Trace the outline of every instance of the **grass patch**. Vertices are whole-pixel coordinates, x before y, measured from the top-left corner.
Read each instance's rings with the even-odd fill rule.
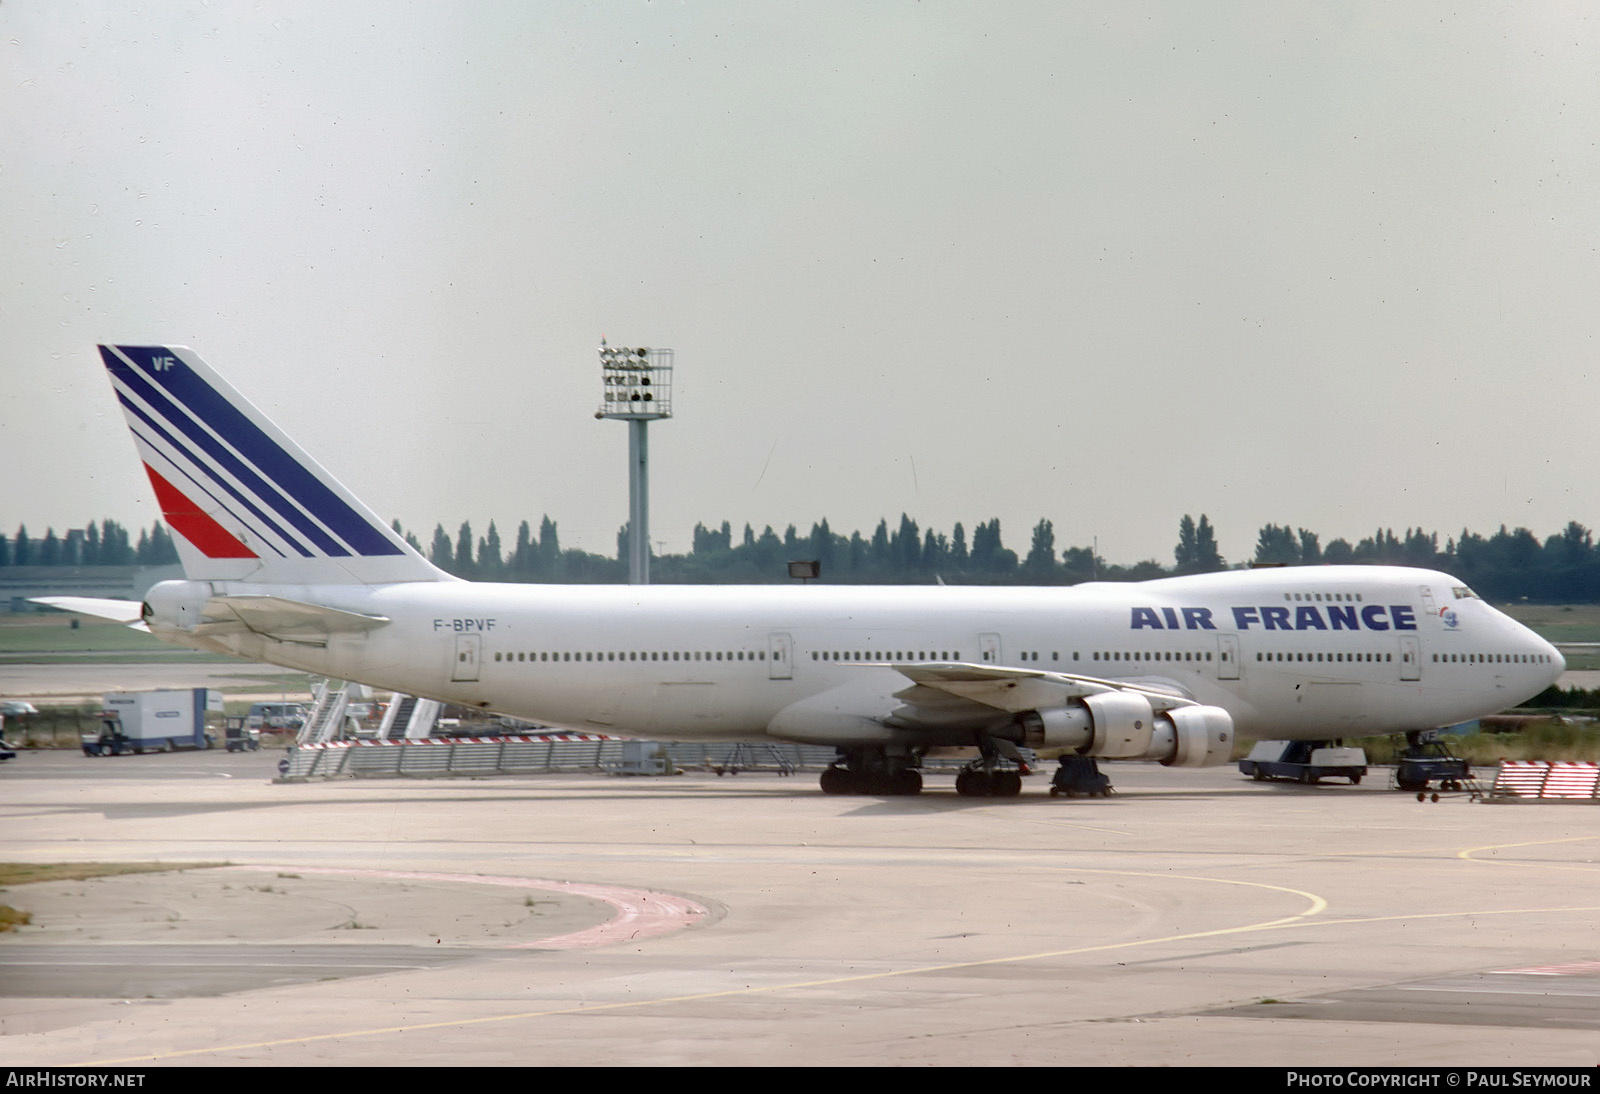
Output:
[[[210,868],[229,865],[222,862],[166,863],[147,862],[143,863],[54,863],[50,864],[0,863],[0,886],[7,886],[49,881],[70,880],[84,880],[97,877]]]
[[[1523,604],[1495,605],[1507,615],[1538,633],[1549,642],[1600,642],[1600,605],[1586,604],[1563,605]]]
[[[1600,723],[1567,724],[1553,716],[1547,721],[1530,721],[1513,732],[1483,732],[1460,734],[1441,734],[1440,738],[1454,754],[1466,760],[1475,768],[1494,766],[1505,760],[1577,761],[1600,762]],[[1363,749],[1370,765],[1394,764],[1397,750],[1404,747],[1404,738],[1395,735],[1344,739],[1344,745]],[[1239,736],[1235,742],[1231,761],[1243,759],[1254,745],[1256,740]]]
[[[38,882],[69,880],[85,880],[98,877],[210,868],[227,865],[227,863],[146,863],[54,863],[50,864],[0,863],[0,888]],[[0,934],[32,923],[31,913],[0,903]]]
[[[1466,760],[1475,767],[1493,766],[1504,760],[1600,761],[1600,726],[1593,724],[1565,724],[1552,719],[1547,722],[1528,723],[1515,732],[1491,733],[1441,734],[1440,738],[1454,754]],[[1364,748],[1369,764],[1385,765],[1394,764],[1397,748],[1404,746],[1404,738],[1381,736],[1347,740],[1346,745]]]
[[[54,612],[0,613],[0,652],[17,653],[55,653],[163,651],[173,648],[146,632],[132,629],[125,625],[88,616]],[[77,619],[77,628],[71,625]]]

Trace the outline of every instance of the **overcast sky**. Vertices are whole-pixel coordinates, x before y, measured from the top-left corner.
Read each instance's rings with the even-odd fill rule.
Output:
[[[651,426],[653,540],[686,551],[695,522],[870,530],[904,512],[941,532],[999,516],[1008,546],[1025,553],[1034,521],[1052,519],[1059,548],[1092,542],[1112,561],[1171,560],[1180,517],[1208,513],[1228,560],[1245,559],[1268,521],[1355,540],[1381,527],[1491,532],[1503,523],[1550,535],[1571,519],[1600,526],[1592,368],[1600,344],[1600,16],[1591,4],[657,3],[2,0],[0,11],[0,531],[62,529],[107,516],[137,527],[160,518],[95,351],[96,341],[190,344],[379,513],[428,538],[433,527],[556,519],[564,543],[610,554],[627,513],[626,426],[599,421],[598,340],[676,349],[676,418]]]

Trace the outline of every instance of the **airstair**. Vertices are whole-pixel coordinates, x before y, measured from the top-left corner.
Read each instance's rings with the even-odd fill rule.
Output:
[[[301,746],[326,743],[340,738],[350,697],[350,686],[346,681],[327,679],[316,689],[314,706],[297,736],[297,744]]]
[[[431,736],[443,706],[437,701],[395,692],[386,709],[378,731],[378,738],[384,740],[425,739]]]

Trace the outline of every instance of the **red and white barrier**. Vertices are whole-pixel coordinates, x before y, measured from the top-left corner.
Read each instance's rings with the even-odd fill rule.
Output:
[[[297,746],[300,751],[310,751],[322,749],[338,749],[356,747],[383,747],[404,746],[470,744],[539,743],[567,743],[619,741],[623,738],[600,734],[563,733],[545,735],[525,736],[461,737],[414,739],[360,739],[324,742]]]
[[[1600,764],[1589,762],[1563,761],[1507,761],[1502,761],[1489,797],[1494,798],[1513,799],[1600,801]]]

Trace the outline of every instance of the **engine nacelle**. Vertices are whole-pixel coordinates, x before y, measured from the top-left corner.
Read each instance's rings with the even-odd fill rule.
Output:
[[[1169,766],[1215,766],[1228,761],[1234,732],[1231,716],[1223,708],[1211,706],[1182,706],[1157,714],[1145,696],[1132,692],[1109,692],[1086,696],[1063,707],[1034,710],[1020,716],[1021,743],[1030,748],[1062,748],[1099,759],[1153,760]]]
[[[1083,697],[1064,707],[1028,711],[1019,718],[1023,745],[1034,748],[1068,748],[1084,755],[1109,759],[1148,758],[1156,718],[1147,699],[1133,692],[1107,692]]]
[[[163,581],[149,588],[142,609],[142,619],[154,634],[170,641],[175,636],[189,633],[205,620],[203,609],[212,592],[208,584],[186,581]]]
[[[1157,750],[1164,753],[1160,758],[1162,765],[1191,767],[1214,766],[1226,763],[1230,757],[1234,733],[1231,715],[1223,708],[1212,706],[1175,707],[1160,716],[1156,734]]]
[[[1094,739],[1089,748],[1080,751],[1091,757],[1110,759],[1145,759],[1150,751],[1155,725],[1155,715],[1147,698],[1135,692],[1109,692],[1086,696],[1081,701],[1090,710],[1094,724]]]
[[[1092,742],[1094,735],[1093,723],[1088,709],[1076,703],[1070,706],[1029,711],[1019,716],[1018,723],[1022,731],[1021,743],[1028,748],[1061,748],[1081,751]]]

